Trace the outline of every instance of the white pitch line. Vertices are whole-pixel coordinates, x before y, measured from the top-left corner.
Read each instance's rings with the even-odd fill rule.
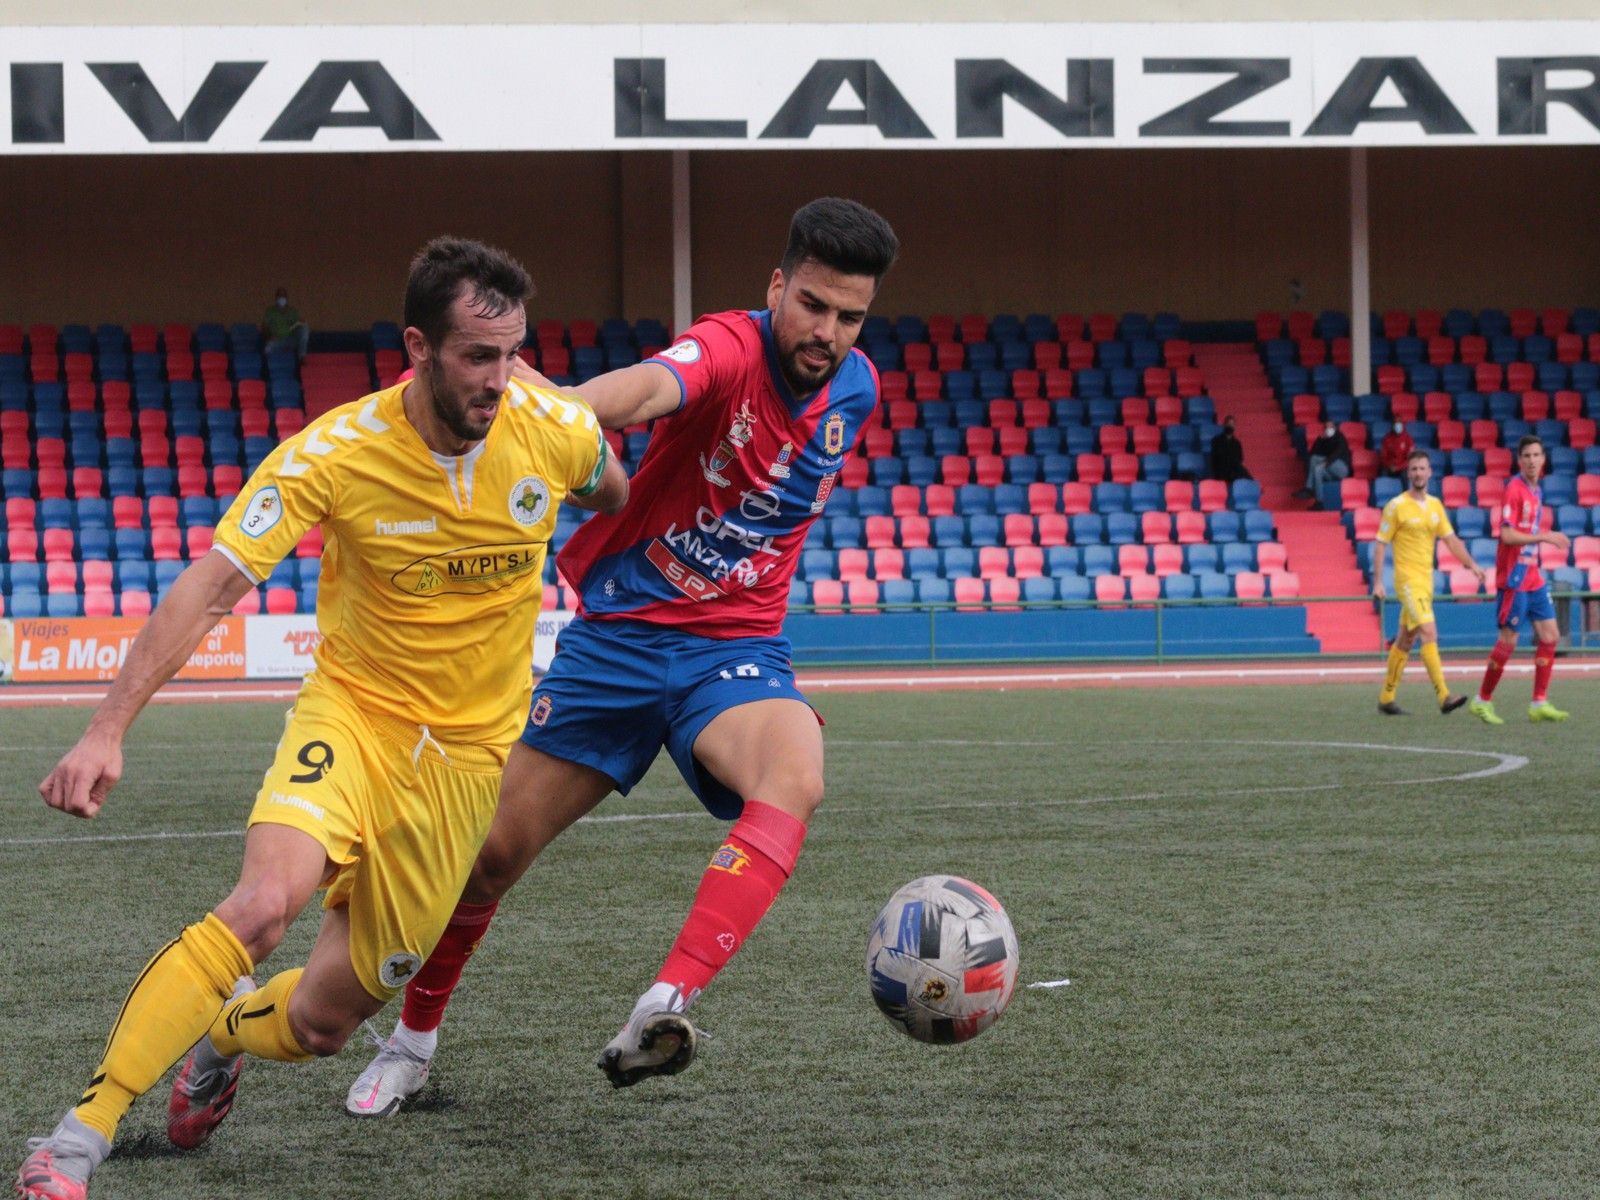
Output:
[[[1522,769],[1530,763],[1525,756],[1469,749],[1403,746],[1377,743],[1261,740],[1214,740],[1200,744],[1303,748],[1307,747],[1385,751],[1427,755],[1457,756],[1493,759],[1493,765],[1476,771],[1424,778],[1383,780],[1385,787],[1404,787],[1418,784],[1459,782],[1492,777]],[[1191,793],[1148,792],[1130,794],[1049,799],[1031,798],[1012,801],[965,801],[922,805],[919,811],[1003,810],[1084,806],[1170,799]],[[108,835],[55,838],[45,837],[0,839],[0,847],[55,844],[238,837],[242,831]],[[1352,785],[1338,781],[1308,785],[1278,785],[1210,791],[1211,797],[1237,797],[1274,794],[1301,794],[1338,790]],[[702,809],[669,812],[590,815],[579,819],[578,824],[613,824],[694,819],[702,815]],[[881,807],[833,806],[820,810],[827,815],[881,814]],[[1140,744],[1190,746],[1198,743],[1156,740]],[[886,741],[862,741],[859,745],[921,744]],[[1066,749],[1081,748],[1064,743],[1046,743]],[[951,740],[941,744],[976,744]],[[1007,743],[983,742],[987,746]]]
[[[1061,980],[1041,981],[1028,984],[1027,987],[1031,989],[1052,989],[1070,986],[1072,982],[1068,979],[1059,979]]]

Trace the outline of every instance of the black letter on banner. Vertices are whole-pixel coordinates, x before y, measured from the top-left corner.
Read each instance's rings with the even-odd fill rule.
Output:
[[[1349,136],[1364,122],[1417,122],[1426,134],[1470,134],[1475,132],[1416,57],[1399,58],[1361,58],[1307,130],[1304,136]],[[1375,108],[1372,102],[1384,83],[1392,80],[1406,102],[1403,107]]]
[[[619,138],[746,138],[747,122],[740,120],[671,120],[666,117],[666,59],[614,59],[615,118],[615,136]]]
[[[808,138],[818,125],[875,125],[886,138],[933,138],[933,134],[874,60],[818,60],[759,136],[763,138]],[[864,104],[863,109],[839,110],[828,106],[847,82]]]
[[[1145,74],[1228,74],[1236,76],[1146,123],[1138,129],[1141,137],[1231,137],[1286,136],[1292,131],[1288,121],[1214,121],[1214,117],[1290,78],[1290,59],[1144,59]]]
[[[176,117],[151,81],[142,65],[137,63],[89,63],[88,68],[150,143],[207,142],[265,65],[261,62],[220,62],[214,64],[181,118]]]
[[[311,141],[320,129],[336,127],[380,127],[389,140],[440,140],[437,134],[380,62],[371,61],[321,62],[263,137],[263,141]],[[354,88],[369,110],[365,112],[336,112],[332,109],[348,84]]]
[[[1600,57],[1552,57],[1548,58],[1511,58],[1498,60],[1499,92],[1499,113],[1498,132],[1502,135],[1547,134],[1547,106],[1551,103],[1566,103],[1593,126],[1600,128]],[[1587,85],[1573,88],[1549,88],[1546,75],[1553,70],[1580,70],[1589,72],[1592,80]]]
[[[10,68],[12,141],[16,144],[59,144],[65,141],[63,66],[59,63],[13,63]]]
[[[1008,97],[1067,137],[1108,137],[1114,134],[1114,107],[1113,60],[1067,60],[1066,98],[1059,97],[1004,59],[956,60],[956,128],[958,137],[1001,137],[1004,133],[1003,101]]]

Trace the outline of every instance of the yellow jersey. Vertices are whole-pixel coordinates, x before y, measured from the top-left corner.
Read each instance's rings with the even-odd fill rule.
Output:
[[[1384,507],[1377,540],[1392,545],[1395,580],[1397,584],[1410,583],[1415,587],[1431,591],[1435,564],[1435,544],[1439,539],[1455,535],[1447,511],[1439,499],[1429,494],[1419,503],[1406,491],[1396,496]]]
[[[559,506],[568,493],[587,494],[597,489],[607,457],[606,441],[591,409],[580,401],[512,381],[484,440],[459,457],[432,452],[404,414],[403,383],[330,411],[276,448],[251,477],[217,526],[213,545],[251,578],[262,581],[313,525],[322,525],[324,545],[316,615],[321,641],[315,653],[316,674],[340,685],[359,707],[428,728],[442,740],[507,748],[523,727],[531,691],[531,646],[541,599],[541,578]]]

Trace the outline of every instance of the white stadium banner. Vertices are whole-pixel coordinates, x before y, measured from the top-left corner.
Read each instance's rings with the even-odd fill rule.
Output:
[[[300,679],[314,667],[313,654],[320,639],[314,614],[258,615],[244,619],[245,659],[244,676],[250,679]],[[545,610],[537,617],[532,663],[534,670],[542,672],[548,669],[559,632],[575,617],[573,611]],[[6,623],[0,621],[0,683],[7,677],[10,660]]]
[[[990,148],[1564,144],[1600,142],[1600,21],[1174,23],[1170,24],[812,24],[190,27],[0,27],[5,60],[3,146],[11,154],[76,154],[542,150]]]

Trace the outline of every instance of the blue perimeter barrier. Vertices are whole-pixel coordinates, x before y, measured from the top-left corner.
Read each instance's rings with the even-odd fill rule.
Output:
[[[1015,612],[962,612],[940,609],[852,614],[791,613],[783,626],[798,665],[881,662],[966,662],[1037,659],[1157,658],[1310,655],[1321,653],[1320,641],[1307,633],[1306,607],[1299,605],[1256,607],[1229,605],[1210,607],[1040,609]]]

